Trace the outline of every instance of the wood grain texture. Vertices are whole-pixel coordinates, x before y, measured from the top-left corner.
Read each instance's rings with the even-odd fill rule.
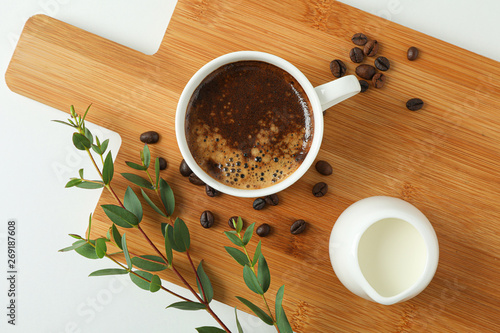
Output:
[[[241,279],[241,268],[230,260],[222,247],[230,244],[222,234],[231,215],[242,215],[247,223],[270,223],[273,233],[261,241],[272,272],[271,295],[285,283],[285,307],[295,332],[500,332],[500,267],[500,209],[499,172],[500,146],[500,68],[499,63],[334,1],[239,1],[179,0],[159,52],[150,57],[46,16],[34,16],[27,23],[6,74],[7,83],[12,90],[58,109],[67,110],[72,103],[81,111],[93,102],[88,120],[121,134],[122,146],[115,163],[116,172],[130,172],[123,162],[139,160],[139,133],[154,129],[161,133],[160,143],[151,146],[152,156],[164,156],[170,165],[162,174],[175,191],[178,205],[175,214],[187,221],[193,239],[191,252],[197,262],[204,257],[206,271],[212,277],[216,299],[241,308],[234,296],[248,294]],[[197,69],[211,59],[228,52],[240,50],[259,50],[281,56],[301,69],[315,86],[333,79],[328,64],[335,58],[344,60],[351,74],[356,66],[349,61],[350,37],[357,32],[363,32],[381,43],[380,53],[392,61],[385,88],[372,89],[328,110],[325,116],[325,137],[318,159],[328,160],[335,168],[332,176],[321,176],[312,168],[301,180],[280,194],[280,205],[260,211],[252,210],[252,199],[235,198],[224,195],[208,198],[202,188],[194,186],[177,173],[181,157],[176,144],[173,125],[176,102],[184,86]],[[353,295],[343,287],[333,273],[328,256],[329,234],[336,219],[344,209],[357,200],[374,195],[387,195],[402,198],[422,210],[434,226],[440,243],[440,263],[434,279],[424,292],[408,302],[391,306],[378,305]],[[161,249],[163,243],[157,217],[146,208],[143,227]],[[128,232],[130,251],[139,254],[152,254],[141,235]],[[94,234],[104,236],[110,224],[99,206],[94,213]],[[215,227],[205,230],[199,224],[199,215],[206,209],[212,210],[216,217]],[[299,218],[307,219],[309,227],[305,233],[295,236],[289,233],[290,223]],[[331,189],[326,197],[316,198],[311,195],[311,187],[318,181],[326,181]],[[404,107],[407,99],[420,96],[426,104],[420,112],[410,112]],[[414,62],[406,61],[406,49],[412,45],[421,49],[420,57]],[[128,183],[117,174],[112,183],[121,197]],[[179,254],[177,261],[180,269],[194,282],[185,258]],[[104,191],[99,204],[112,203],[114,199]],[[169,271],[161,278],[180,283]]]

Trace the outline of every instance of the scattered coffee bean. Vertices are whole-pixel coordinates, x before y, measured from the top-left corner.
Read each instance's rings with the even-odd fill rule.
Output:
[[[379,89],[383,87],[385,83],[386,79],[386,76],[382,73],[377,73],[373,76],[372,81],[372,83],[375,88]]]
[[[379,45],[377,41],[375,40],[369,40],[364,46],[364,54],[371,57],[376,55],[378,51],[379,47]]]
[[[373,66],[367,64],[363,64],[356,67],[356,74],[363,79],[367,80],[371,80],[373,76],[374,76],[376,72],[376,68]]]
[[[411,61],[416,60],[419,54],[419,50],[416,47],[412,46],[407,51],[407,59]]]
[[[256,210],[262,210],[266,205],[266,200],[263,198],[258,198],[254,200],[253,204],[253,208]]]
[[[356,63],[360,63],[362,62],[364,58],[364,54],[362,49],[358,47],[355,47],[350,50],[349,56],[352,62]]]
[[[196,174],[192,173],[189,176],[189,181],[193,184],[199,186],[205,185],[205,184]]]
[[[332,73],[335,77],[339,78],[345,75],[346,73],[346,65],[340,60],[336,59],[330,62],[330,69]]]
[[[157,132],[153,131],[147,131],[149,132],[145,132],[140,135],[140,141],[147,144],[153,144],[159,141],[159,135]]]
[[[266,223],[262,224],[256,229],[256,234],[260,236],[260,237],[264,237],[268,235],[270,233],[271,227]]]
[[[318,182],[320,183],[315,184],[313,188],[312,192],[315,197],[321,197],[325,195],[328,191],[328,186],[327,184],[323,182]]]
[[[413,98],[409,100],[408,100],[406,104],[406,107],[411,111],[417,111],[421,109],[423,107],[424,103],[420,98]]]
[[[236,224],[238,220],[238,216],[233,216],[229,218],[228,223],[229,227],[232,227],[230,228],[235,229],[235,227],[233,223],[233,219],[235,224]],[[242,219],[243,224],[244,224],[244,220]]]
[[[267,204],[271,206],[275,206],[279,204],[279,199],[277,194],[273,194],[265,197],[265,200]]]
[[[180,165],[179,170],[182,176],[187,177],[189,177],[190,176],[192,172],[188,165],[187,164],[184,159],[183,159]]]
[[[387,71],[390,67],[390,62],[386,57],[380,56],[375,59],[374,64],[376,68],[382,71]]]
[[[308,223],[301,219],[299,219],[292,224],[290,228],[290,232],[295,235],[302,233],[305,229],[307,224]]]
[[[167,162],[163,157],[159,157],[159,169],[161,170],[165,170],[167,167]]]
[[[212,212],[207,210],[202,213],[200,217],[200,224],[205,228],[209,228],[213,226],[214,222],[214,217],[212,213]]]
[[[359,80],[359,81],[361,88],[360,92],[362,93],[368,90],[369,86],[369,83],[367,81],[363,80]]]
[[[368,40],[367,36],[362,33],[357,33],[353,35],[352,39],[351,39],[353,43],[357,45],[362,46],[366,44]]]
[[[220,193],[217,190],[208,185],[205,185],[205,189],[206,193],[209,197],[214,197],[218,195]]]
[[[315,165],[316,170],[321,174],[324,175],[331,175],[333,171],[331,166],[328,162],[323,160],[319,160]]]

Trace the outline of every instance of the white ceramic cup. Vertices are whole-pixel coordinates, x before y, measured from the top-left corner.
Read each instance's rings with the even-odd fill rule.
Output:
[[[344,286],[356,295],[381,304],[389,305],[408,300],[422,292],[431,281],[437,269],[439,256],[439,247],[437,237],[431,224],[422,212],[406,201],[396,198],[384,196],[374,196],[357,201],[346,209],[336,221],[331,233],[329,247],[330,260],[336,275]]]
[[[314,161],[320,148],[323,135],[323,111],[332,106],[356,94],[360,91],[359,81],[355,76],[351,75],[340,78],[322,85],[315,88],[300,70],[284,59],[268,53],[253,51],[240,51],[223,55],[214,59],[203,66],[194,74],[185,87],[179,99],[176,112],[175,123],[176,138],[181,153],[187,164],[198,177],[208,185],[221,192],[240,197],[260,197],[279,192],[296,182],[309,168]],[[305,91],[312,107],[314,122],[314,130],[313,139],[310,149],[302,163],[295,172],[283,180],[271,186],[259,189],[239,189],[220,183],[205,172],[195,161],[188,147],[185,131],[185,123],[187,107],[193,93],[205,77],[222,66],[231,63],[244,60],[257,61],[263,61],[274,65],[284,70],[293,76]]]

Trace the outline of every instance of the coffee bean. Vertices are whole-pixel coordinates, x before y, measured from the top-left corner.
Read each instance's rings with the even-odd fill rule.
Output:
[[[214,222],[214,217],[212,213],[212,212],[207,210],[202,213],[200,217],[200,224],[205,228],[209,228],[213,226]]]
[[[356,63],[360,63],[362,62],[364,58],[364,54],[362,49],[358,47],[355,47],[350,50],[349,56],[352,62]]]
[[[236,224],[238,220],[238,216],[233,216],[229,218],[228,223],[229,227],[232,227],[230,228],[235,229],[235,227],[233,223],[233,219],[235,224]],[[244,226],[244,221],[242,218],[242,220]]]
[[[189,176],[189,181],[193,184],[199,186],[205,185],[205,184],[196,174],[192,173]]]
[[[159,159],[159,169],[161,170],[165,170],[167,167],[167,161],[162,157],[157,158]]]
[[[411,111],[415,111],[419,110],[423,107],[424,103],[420,98],[412,98],[406,102],[406,107]]]
[[[153,131],[147,131],[149,132],[145,132],[140,135],[140,141],[147,144],[153,144],[159,141],[159,135],[157,132]]]
[[[364,54],[371,57],[376,55],[378,51],[379,47],[379,45],[377,41],[375,40],[369,40],[364,46]]]
[[[307,222],[301,219],[299,219],[292,224],[290,228],[290,232],[295,235],[302,233],[305,229],[307,224]]]
[[[359,80],[359,81],[361,88],[360,92],[362,93],[366,91],[369,87],[369,83],[367,81],[363,80]]]
[[[372,78],[376,72],[376,68],[373,66],[367,64],[363,64],[356,67],[356,74],[363,79],[367,80],[371,80]]]
[[[265,200],[267,204],[271,206],[275,206],[279,204],[279,199],[277,195],[278,194],[273,194],[265,197]]]
[[[270,233],[271,227],[266,223],[265,223],[261,225],[256,229],[256,234],[260,236],[260,237],[264,237],[268,235]]]
[[[325,195],[328,191],[328,186],[327,184],[323,182],[318,182],[320,183],[315,184],[313,188],[312,192],[315,197],[321,197]]]
[[[258,198],[254,200],[253,204],[253,208],[256,210],[262,210],[266,205],[266,200],[263,198]]]
[[[382,73],[377,73],[373,76],[372,81],[372,83],[375,88],[379,89],[383,87],[385,83],[386,79],[386,76]]]
[[[374,64],[376,68],[382,71],[387,71],[390,67],[390,62],[386,57],[380,56],[375,59]]]
[[[184,159],[183,159],[180,165],[179,170],[182,176],[187,177],[189,177],[190,176],[192,172],[188,165],[187,164]]]
[[[330,62],[330,69],[332,73],[335,77],[339,78],[345,75],[346,73],[346,65],[340,60],[336,59]]]
[[[367,36],[362,33],[357,33],[353,35],[352,39],[351,39],[354,44],[361,46],[366,44],[368,40]]]
[[[315,165],[316,170],[321,174],[324,175],[331,175],[333,171],[331,166],[328,162],[323,160],[319,160]]]
[[[205,185],[205,189],[206,193],[209,197],[214,197],[218,195],[220,193],[217,190],[208,185]]]
[[[419,50],[416,47],[412,46],[407,51],[407,59],[411,61],[416,60],[419,54]]]

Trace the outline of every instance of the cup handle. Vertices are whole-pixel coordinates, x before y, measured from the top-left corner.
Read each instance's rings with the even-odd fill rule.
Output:
[[[359,93],[361,89],[358,79],[353,75],[349,75],[344,77],[337,79],[314,88],[319,98],[321,105],[323,111],[340,102]]]

